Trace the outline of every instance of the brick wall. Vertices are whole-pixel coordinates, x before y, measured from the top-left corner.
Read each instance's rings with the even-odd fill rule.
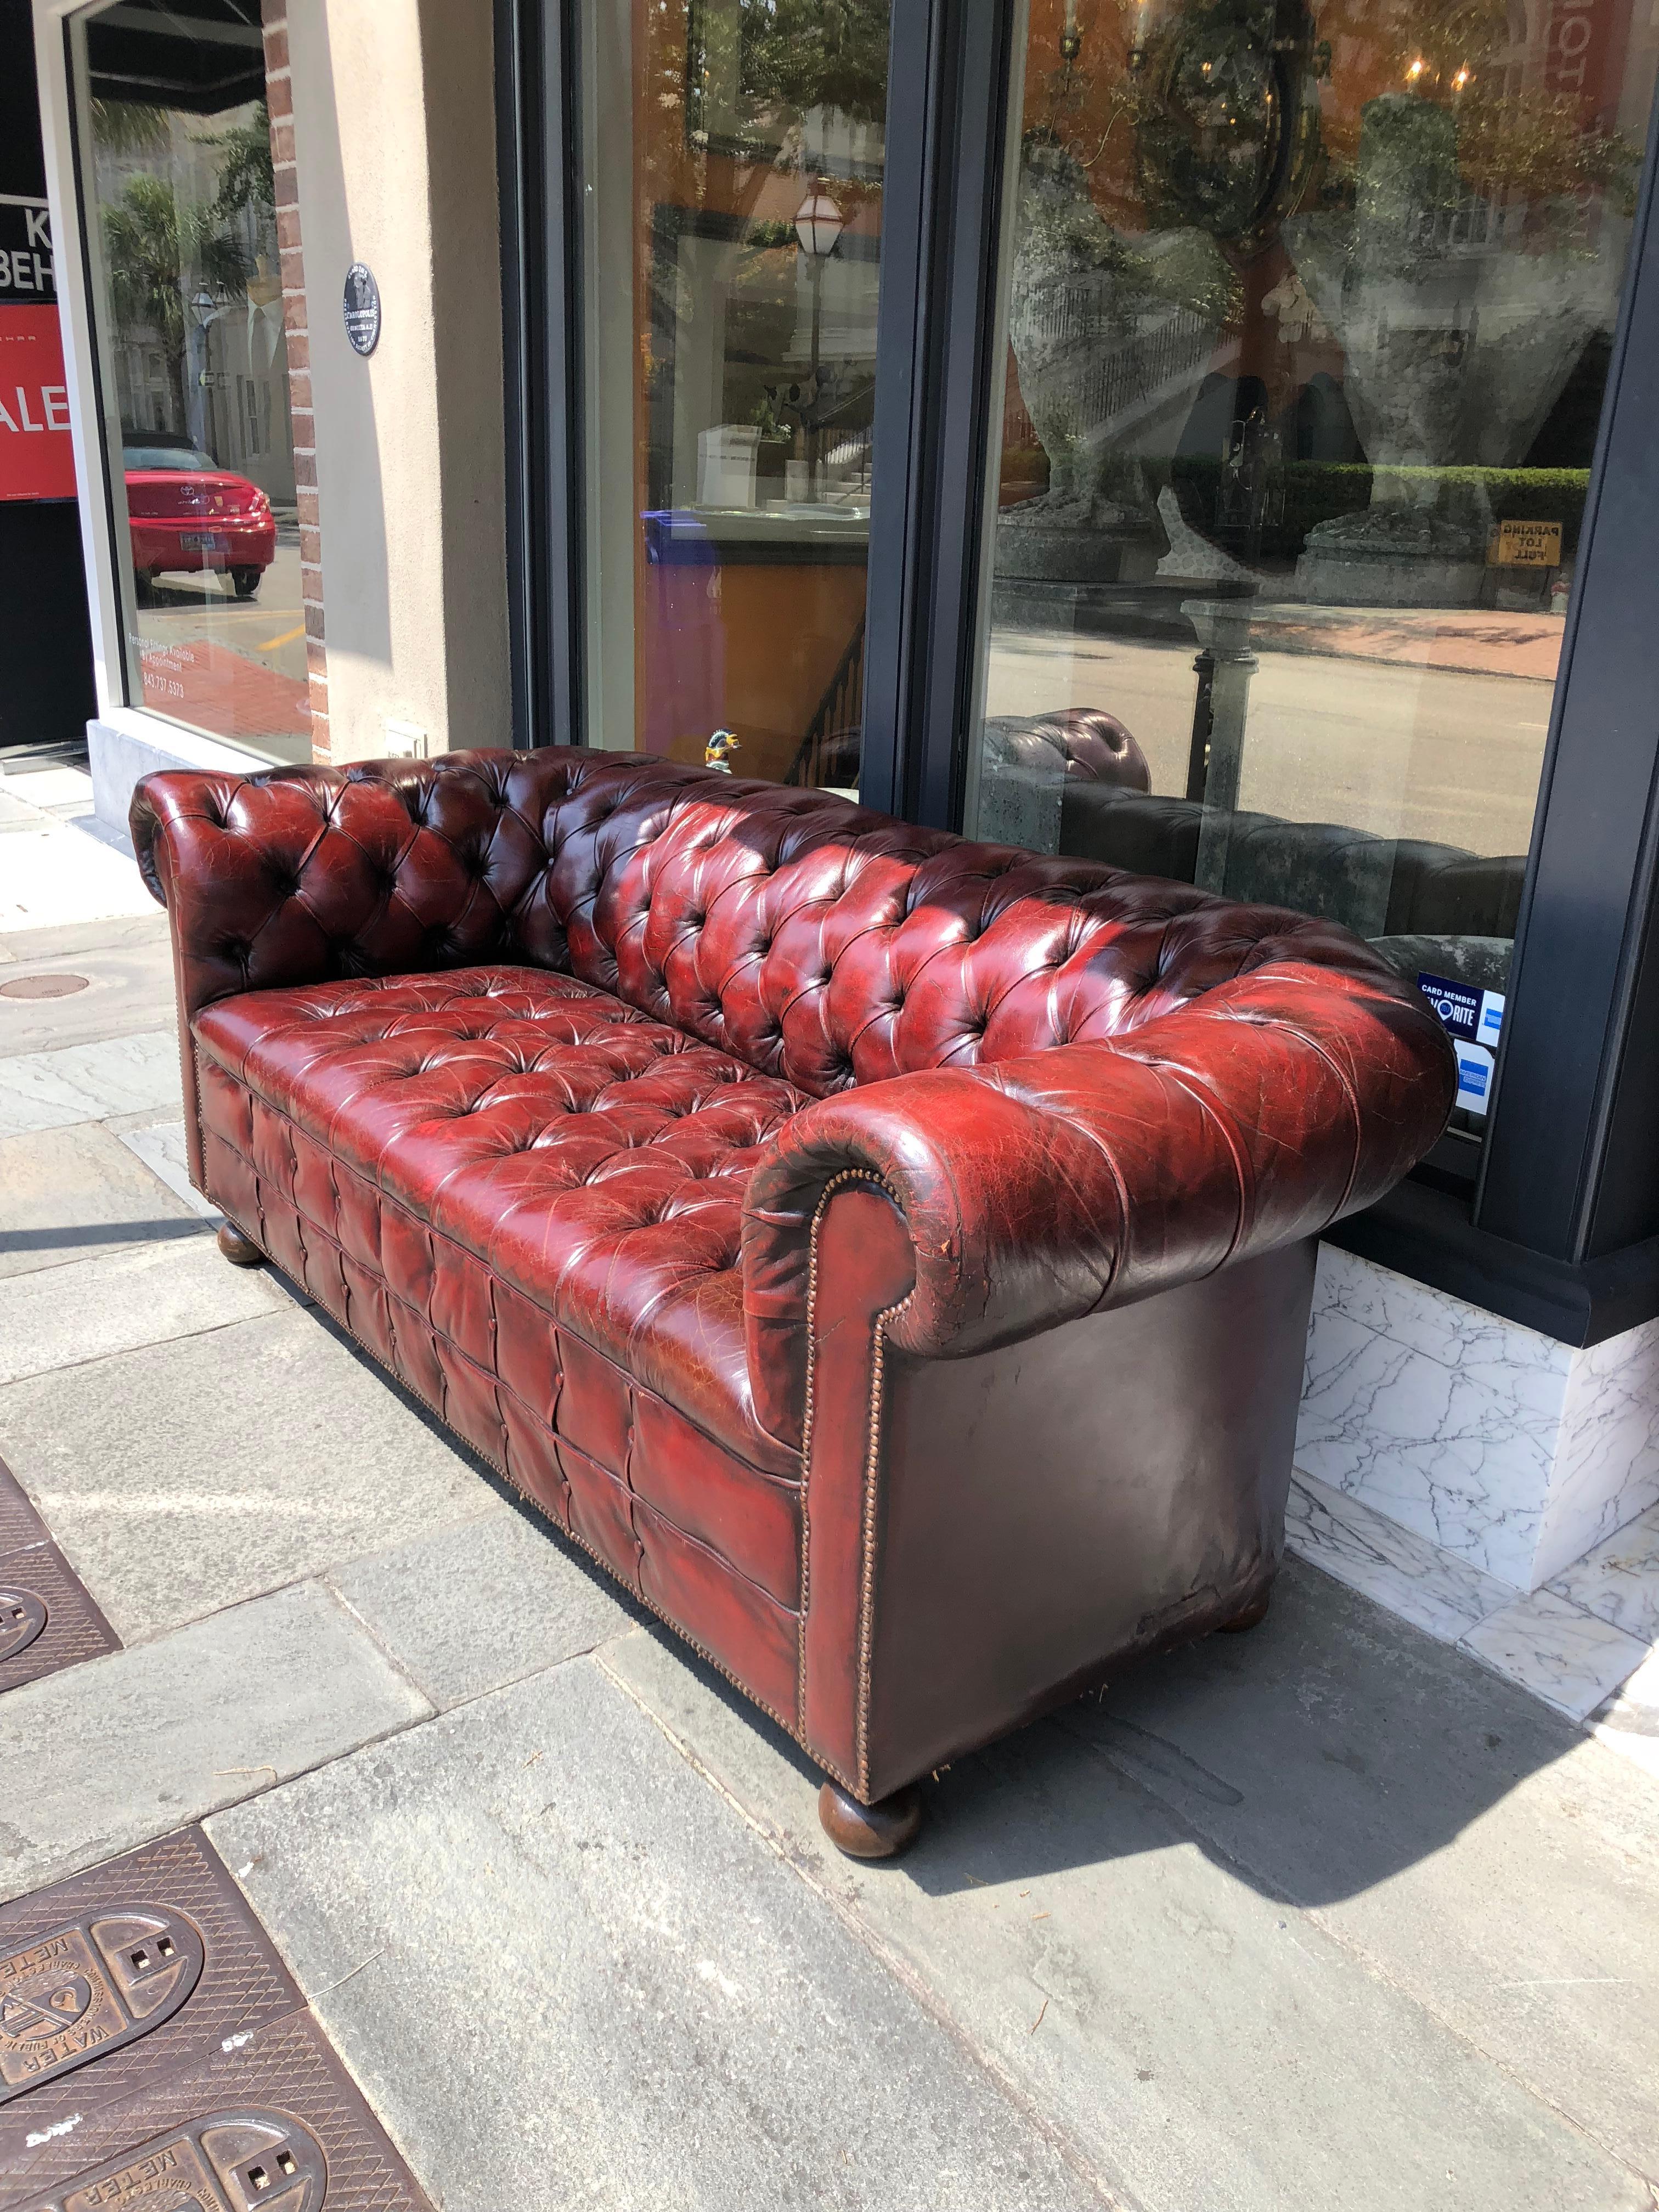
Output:
[[[282,283],[301,545],[301,583],[307,654],[313,760],[325,765],[331,760],[320,525],[310,368],[309,331],[295,156],[292,94],[288,44],[287,0],[263,0],[262,18]]]

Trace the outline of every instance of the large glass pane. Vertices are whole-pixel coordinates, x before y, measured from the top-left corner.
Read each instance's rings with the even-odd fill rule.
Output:
[[[970,769],[969,827],[1043,851],[1083,854],[1341,920],[1426,990],[1458,1041],[1466,1075],[1455,1126],[1473,1138],[1484,1128],[1528,844],[1659,51],[1659,15],[1595,0],[1147,0],[1121,11],[1101,0],[1030,0],[1002,274],[1007,345],[985,625],[982,708]]]
[[[588,0],[583,34],[589,741],[701,762],[711,746],[738,774],[853,790],[859,776],[888,40],[888,0]]]
[[[77,21],[74,51],[106,441],[127,643],[129,701],[276,759],[310,758],[306,648],[282,289],[258,9],[228,0],[195,0],[185,9],[159,0],[121,0]]]

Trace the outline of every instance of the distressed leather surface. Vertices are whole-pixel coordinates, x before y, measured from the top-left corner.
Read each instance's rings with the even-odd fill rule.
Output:
[[[392,1369],[844,1774],[880,1573],[878,1489],[905,1476],[883,1459],[878,1352],[991,1376],[998,1348],[1108,1315],[1310,1237],[1390,1186],[1443,1127],[1454,1090],[1450,1049],[1421,999],[1340,928],[1085,861],[1046,859],[894,822],[818,792],[750,784],[648,758],[551,750],[227,777],[178,772],[146,778],[133,800],[135,848],[172,917],[194,1170],[204,1187]],[[805,1471],[813,1230],[830,1191],[876,1185],[896,1209],[909,1254],[898,1299],[890,1240],[836,1235],[823,1306],[862,1347],[817,1408]],[[809,1696],[801,1577],[815,1486],[836,1506],[843,1559],[820,1581],[862,1609],[858,1635]],[[1248,1540],[1224,1601],[1277,1557],[1260,1455],[1211,1469],[1209,1499],[1236,1488]],[[1040,1515],[1045,1437],[1037,1420],[1024,1476]],[[1100,1564],[1078,1547],[1073,1622]],[[1110,1551],[1110,1501],[1084,1485],[1087,1509]],[[1190,1632],[1224,1598],[1170,1601]],[[1139,1619],[1131,1585],[1099,1617]],[[1102,1374],[1104,1408],[1134,1377]]]
[[[805,1095],[571,977],[503,966],[241,994],[204,1010],[194,1024],[199,1050],[271,1111],[277,1188],[289,1187],[281,1123],[387,1198],[598,1350],[749,1461],[794,1477],[799,1455],[763,1437],[753,1420],[738,1268],[743,1193],[763,1143],[805,1102]],[[326,1195],[310,1209],[337,1242],[343,1241]],[[219,1121],[220,1089],[208,1091],[208,1129],[234,1141]]]
[[[925,1073],[814,1103],[790,1121],[756,1167],[744,1212],[744,1272],[751,1353],[764,1417],[780,1425],[803,1386],[801,1330],[808,1294],[808,1226],[835,1176],[860,1169],[891,1192],[908,1220],[915,1253],[916,1287],[890,1332],[905,1350],[936,1357],[978,1352],[1188,1282],[1235,1261],[1308,1237],[1393,1187],[1442,1126],[1451,1097],[1431,1017],[1362,957],[1351,975],[1280,956],[1112,1043],[1086,1042],[958,1071]]]

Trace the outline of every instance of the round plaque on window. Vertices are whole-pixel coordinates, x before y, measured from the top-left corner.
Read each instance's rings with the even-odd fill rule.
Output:
[[[381,302],[377,283],[371,269],[361,263],[354,263],[347,272],[343,294],[344,327],[350,344],[362,356],[371,355],[378,343],[381,326]]]

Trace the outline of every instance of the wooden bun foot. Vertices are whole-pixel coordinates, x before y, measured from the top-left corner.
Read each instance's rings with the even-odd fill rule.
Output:
[[[909,1846],[919,1829],[922,1813],[919,1787],[909,1785],[867,1807],[832,1781],[824,1781],[818,1796],[820,1821],[830,1840],[844,1854],[865,1860],[895,1856]]]
[[[1267,1617],[1270,1605],[1270,1592],[1265,1590],[1261,1595],[1242,1609],[1230,1620],[1221,1625],[1220,1632],[1242,1633],[1255,1628]]]
[[[265,1255],[259,1247],[228,1222],[221,1224],[216,1234],[217,1247],[221,1254],[234,1265],[244,1267],[254,1267],[264,1264]]]

